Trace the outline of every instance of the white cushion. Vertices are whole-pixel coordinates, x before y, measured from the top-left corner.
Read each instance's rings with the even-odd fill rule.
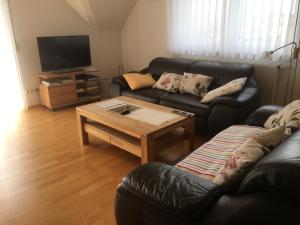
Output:
[[[211,83],[213,79],[212,77],[207,76],[200,74],[198,74],[184,73],[181,83],[180,89],[179,89],[181,93],[187,93],[203,97],[207,94],[207,89]]]
[[[235,93],[241,90],[245,84],[247,80],[247,79],[245,76],[244,78],[240,78],[232,81],[222,86],[211,91],[207,93],[201,101],[203,103],[207,103],[212,101],[218,98],[218,97],[227,95]]]
[[[168,73],[164,72],[166,73],[162,74],[158,81],[153,85],[153,88],[155,88],[168,91],[173,93],[177,93],[179,90],[181,83],[182,79],[182,75],[177,74],[173,73]]]
[[[300,100],[296,100],[286,106],[277,113],[274,114],[269,117],[265,124],[264,123],[265,128],[272,128],[277,127],[284,126],[287,128],[300,128]]]

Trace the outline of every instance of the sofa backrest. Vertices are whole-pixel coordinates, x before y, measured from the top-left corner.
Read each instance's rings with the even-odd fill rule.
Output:
[[[191,66],[189,72],[194,73],[198,73],[210,76],[214,78],[212,83],[209,88],[210,90],[213,89],[217,88],[235,79],[236,79],[244,77],[248,77],[248,78],[252,76],[254,71],[254,67],[251,65],[246,64],[230,63],[224,63],[208,61],[198,61]]]
[[[297,131],[283,143],[275,149],[270,154],[265,157],[258,163],[255,166],[248,174],[244,179],[241,184],[239,190],[240,194],[247,194],[255,192],[268,192],[283,196],[289,198],[294,201],[300,201],[300,131]]]
[[[157,57],[159,58],[154,58],[150,63],[148,68],[148,72],[151,73],[156,80],[165,72],[181,74],[184,74],[184,72],[188,72],[191,65],[197,61],[195,60],[189,59],[171,58]]]
[[[148,72],[151,73],[156,80],[159,78],[162,73],[167,72],[182,74],[185,72],[198,73],[210,76],[214,78],[214,79],[209,89],[214,89],[225,84],[226,83],[232,80],[243,77],[251,77],[254,71],[254,67],[250,65],[246,64],[230,63],[225,63],[210,61],[201,61],[192,59],[174,58],[169,58],[159,57],[153,59],[150,63],[148,68]]]

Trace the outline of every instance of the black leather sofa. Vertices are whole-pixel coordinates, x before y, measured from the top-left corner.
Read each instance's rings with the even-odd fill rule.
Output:
[[[219,186],[172,166],[156,163],[152,163],[141,166],[126,176],[117,191],[115,207],[116,221],[118,225],[255,225],[300,225],[300,131],[297,131],[279,146],[257,163],[238,185],[229,189],[223,186]],[[273,106],[267,106],[261,108],[251,115],[247,122],[251,125],[262,126],[268,117],[280,108]]]
[[[179,74],[183,74],[184,72],[197,73],[208,75],[215,78],[209,88],[211,90],[221,86],[230,81],[238,78],[245,77],[249,78],[243,90],[239,93],[228,96],[221,97],[209,104],[204,104],[200,103],[201,99],[197,96],[186,94],[171,94],[167,91],[149,88],[132,91],[126,82],[123,77],[113,77],[110,87],[110,97],[116,97],[122,95],[131,97],[162,105],[190,112],[195,113],[196,117],[196,126],[198,131],[202,131],[207,133],[211,136],[233,124],[243,123],[249,114],[257,108],[259,102],[259,98],[257,84],[252,78],[254,70],[253,66],[244,64],[223,63],[207,61],[199,61],[191,59],[165,58],[160,57],[152,60],[147,68],[141,71],[143,73],[151,73],[157,81],[163,72],[171,72]]]

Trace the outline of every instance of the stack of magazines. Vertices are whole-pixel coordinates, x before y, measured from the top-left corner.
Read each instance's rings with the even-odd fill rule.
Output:
[[[73,82],[73,80],[68,78],[55,78],[57,79],[45,80],[47,81],[42,81],[42,84],[47,87],[59,86],[61,85],[72,84]]]

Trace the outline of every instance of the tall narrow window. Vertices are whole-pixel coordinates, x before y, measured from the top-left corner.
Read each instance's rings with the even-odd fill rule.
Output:
[[[266,50],[272,50],[293,40],[297,18],[298,0],[169,0],[169,25],[170,51],[175,54],[206,56],[247,60],[256,60],[260,59],[262,52]],[[290,53],[290,49],[286,48],[274,55],[273,60],[288,60]]]
[[[8,119],[15,116],[24,108],[24,104],[21,85],[15,51],[14,41],[11,24],[8,4],[8,0],[0,0],[0,72],[0,100],[1,108],[0,112],[1,124],[1,130],[3,127],[12,121]]]

